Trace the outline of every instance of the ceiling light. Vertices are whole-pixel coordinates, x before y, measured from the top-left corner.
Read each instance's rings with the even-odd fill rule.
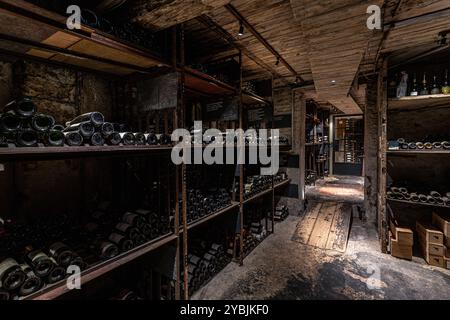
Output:
[[[240,25],[240,26],[238,34],[239,36],[243,36],[244,34],[244,30],[245,32],[244,27],[244,26],[241,20]]]
[[[330,81],[332,85],[334,85],[338,82],[336,80],[332,80]]]

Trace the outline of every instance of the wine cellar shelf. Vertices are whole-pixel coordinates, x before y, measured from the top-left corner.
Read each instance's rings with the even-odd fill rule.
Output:
[[[236,87],[219,80],[207,74],[184,65],[184,58],[177,59],[177,64],[169,63],[146,49],[142,49],[89,27],[83,26],[81,30],[70,31],[66,29],[66,18],[24,1],[0,0],[0,15],[7,20],[15,19],[17,25],[43,30],[37,37],[30,30],[17,34],[0,35],[3,40],[15,44],[14,48],[23,48],[15,52],[0,52],[9,56],[15,56],[23,59],[69,67],[85,71],[117,76],[121,79],[136,75],[158,76],[153,69],[162,68],[169,72],[177,72],[179,97],[173,118],[173,128],[188,126],[182,116],[188,110],[186,99],[194,97],[222,98],[237,96],[239,104],[239,124],[244,127],[243,108],[255,105],[273,109],[273,96],[263,96],[243,90],[242,75]],[[84,285],[158,249],[164,248],[169,244],[175,244],[181,259],[176,259],[175,274],[175,299],[189,299],[189,294],[181,289],[188,286],[188,278],[180,274],[189,270],[188,258],[189,252],[188,234],[195,229],[230,213],[239,211],[242,220],[245,213],[245,208],[257,200],[271,200],[272,222],[272,233],[274,229],[275,193],[290,185],[290,179],[274,184],[269,188],[244,201],[244,179],[240,179],[237,197],[240,201],[231,201],[230,205],[198,220],[188,223],[185,210],[188,199],[185,192],[187,185],[184,166],[178,166],[173,176],[178,183],[168,174],[167,182],[173,190],[178,185],[176,193],[184,205],[178,207],[173,230],[177,232],[155,239],[111,259],[92,265],[82,273],[82,284]],[[41,161],[86,158],[126,158],[133,156],[146,157],[150,159],[162,156],[170,157],[172,146],[121,146],[46,147],[42,146],[25,148],[11,147],[0,148],[0,163],[19,161]],[[28,300],[47,300],[58,299],[69,293],[65,279],[24,298]],[[242,249],[243,241],[240,241],[241,248],[233,248],[241,253],[236,261],[243,262],[244,256]],[[236,236],[243,238],[243,224],[241,220]],[[181,29],[174,30],[174,35],[182,42]],[[239,68],[242,74],[242,55],[239,56]],[[287,146],[280,146],[280,150],[291,149]],[[244,173],[244,165],[240,165],[241,173]],[[27,34],[29,38],[21,38],[22,34]],[[185,55],[180,45],[181,57]],[[273,83],[271,83],[271,95],[273,95]]]
[[[122,266],[127,263],[153,251],[177,239],[177,235],[167,235],[136,248],[113,259],[103,262],[84,271],[82,275],[81,282],[84,285],[91,281],[108,273]],[[67,285],[67,280],[64,280],[59,283],[48,287],[26,298],[25,300],[54,300],[69,292]]]
[[[92,146],[68,147],[39,147],[21,148],[17,147],[9,148],[0,148],[0,161],[23,160],[35,160],[75,158],[88,157],[135,155],[142,155],[164,153],[171,152],[172,148],[164,146],[102,146],[98,147]]]
[[[435,204],[426,203],[422,202],[416,202],[404,200],[394,199],[388,199],[389,202],[406,204],[416,206],[425,206],[439,208],[448,208],[446,209],[450,208],[447,206]]]
[[[412,97],[408,96],[397,99],[397,98],[393,99],[389,99],[388,103],[389,107],[388,107],[390,111],[413,110],[421,108],[440,107],[448,107],[450,104],[450,95],[438,94],[436,95],[431,95]]]

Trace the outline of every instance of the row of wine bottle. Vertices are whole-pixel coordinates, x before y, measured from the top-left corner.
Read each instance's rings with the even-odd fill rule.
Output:
[[[66,126],[55,124],[55,120],[52,116],[38,113],[35,105],[30,98],[25,98],[11,102],[5,106],[4,113],[0,113],[0,146],[8,147],[10,143],[20,147],[34,147],[41,143],[47,146],[80,146],[84,144],[88,144],[94,146],[110,145],[115,146],[122,144],[127,146],[136,145],[169,145],[172,143],[170,135],[162,135],[126,132],[126,126],[120,124],[116,124],[105,122],[104,116],[99,112],[93,112],[81,115],[66,123]]]
[[[188,281],[190,294],[191,294],[199,289],[210,279],[224,268],[231,260],[225,251],[223,246],[215,243],[214,243],[209,246],[204,247],[199,245],[193,246],[192,251],[193,253],[189,255],[188,259],[189,267]],[[184,292],[184,282],[182,282],[182,289]]]
[[[434,142],[407,142],[405,139],[401,138],[400,139],[391,141],[388,142],[388,149],[391,150],[450,150],[450,141]]]
[[[416,192],[410,192],[407,188],[403,187],[390,187],[387,193],[387,197],[388,199],[409,201],[414,202],[426,203],[434,205],[438,205],[450,207],[450,192],[448,192],[444,195],[443,195],[437,191],[432,191],[428,194]]]
[[[46,284],[54,284],[66,278],[69,266],[77,266],[82,270],[86,267],[83,259],[74,251],[62,242],[58,242],[51,245],[45,253],[43,250],[34,250],[27,253],[20,264],[15,258],[7,258],[0,262],[0,300],[8,300],[15,297],[25,297],[34,293],[41,289]]]

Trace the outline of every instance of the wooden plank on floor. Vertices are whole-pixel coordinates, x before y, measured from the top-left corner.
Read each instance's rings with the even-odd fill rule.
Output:
[[[349,234],[350,234],[351,220],[352,216],[351,211],[351,206],[346,204],[342,205],[338,211],[339,218],[337,222],[335,239],[331,249],[337,251],[341,252],[345,252],[347,247]]]
[[[298,226],[293,240],[299,242],[303,244],[308,244],[312,232],[316,223],[317,218],[322,207],[322,203],[317,203],[306,213],[304,218],[300,222]]]
[[[335,203],[325,203],[322,207],[321,211],[320,211],[315,225],[308,244],[315,247],[321,248],[325,248],[326,246],[332,224],[336,210],[337,204]]]
[[[344,217],[342,214],[342,204],[338,204],[336,207],[335,213],[332,224],[331,226],[329,235],[325,249],[329,250],[333,250],[336,239],[339,233],[339,226],[342,225]]]

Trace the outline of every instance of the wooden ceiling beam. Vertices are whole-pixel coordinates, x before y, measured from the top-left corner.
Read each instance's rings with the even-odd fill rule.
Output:
[[[205,15],[197,17],[197,20],[206,26],[206,27],[215,32],[223,39],[231,45],[240,51],[259,66],[267,71],[275,77],[280,78],[281,76],[276,70],[260,59],[250,51],[243,45],[237,42],[237,40],[227,31],[221,26],[212,19]]]
[[[248,21],[232,4],[228,4],[224,6],[230,13],[250,31],[252,35],[272,53],[292,74],[302,82],[304,82],[304,80],[297,72],[281,55]]]

